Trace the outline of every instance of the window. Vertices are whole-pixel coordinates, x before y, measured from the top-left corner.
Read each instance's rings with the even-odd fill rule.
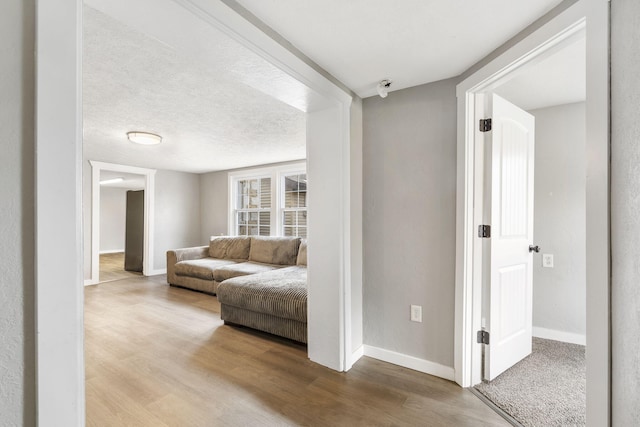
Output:
[[[236,181],[236,204],[235,213],[236,235],[258,235],[267,236],[271,234],[271,177],[260,177],[262,178],[242,179]]]
[[[293,236],[307,237],[307,187],[306,166],[305,162],[276,167],[272,167],[229,173],[229,235]]]
[[[284,196],[281,208],[282,222],[282,231],[284,236],[292,236],[307,237],[307,185],[306,174],[293,174],[291,175],[284,175],[281,185],[282,191]]]

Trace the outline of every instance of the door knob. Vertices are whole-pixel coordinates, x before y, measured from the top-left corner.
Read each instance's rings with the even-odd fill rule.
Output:
[[[540,251],[540,247],[536,245],[537,246],[531,245],[529,247],[529,252],[534,252],[539,253]]]

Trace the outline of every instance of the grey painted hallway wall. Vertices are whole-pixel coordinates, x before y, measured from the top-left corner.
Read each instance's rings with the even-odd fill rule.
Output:
[[[637,74],[640,69],[640,3],[636,0],[613,0],[611,4],[612,18],[611,76],[612,116],[611,161],[612,291],[611,309],[612,319],[612,410],[613,427],[640,425],[640,405],[638,396],[640,392],[640,197],[640,81]]]
[[[163,170],[156,172],[155,211],[154,269],[159,270],[166,268],[166,252],[171,249],[196,246],[200,245],[200,179],[198,174]]]
[[[456,178],[456,80],[451,79],[390,93],[385,99],[376,96],[364,99],[363,186],[364,283],[363,288],[364,326],[364,344],[416,357],[449,367],[453,367],[454,329],[455,216]],[[422,305],[423,323],[410,322],[410,305]]]
[[[536,119],[534,206],[534,244],[542,246],[541,254],[534,254],[533,279],[533,316],[534,336],[537,328],[579,335],[584,338],[586,331],[586,207],[585,102],[580,102],[539,109],[529,111]],[[542,253],[554,254],[554,268],[542,268]]]
[[[0,157],[0,248],[0,361],[0,424],[10,426],[35,426],[36,395],[35,388],[35,300],[34,245],[35,227],[34,208],[35,70],[34,52],[35,46],[35,0],[3,0],[0,16],[0,57],[2,72],[0,83],[0,138],[2,150]]]

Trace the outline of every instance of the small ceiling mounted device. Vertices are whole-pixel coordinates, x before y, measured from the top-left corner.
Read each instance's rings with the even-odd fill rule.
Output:
[[[133,131],[127,133],[128,139],[132,142],[143,145],[156,145],[162,142],[162,137],[156,134],[145,132]]]
[[[388,90],[393,82],[389,79],[383,79],[378,83],[377,88],[377,92],[381,98],[386,98],[388,94]]]

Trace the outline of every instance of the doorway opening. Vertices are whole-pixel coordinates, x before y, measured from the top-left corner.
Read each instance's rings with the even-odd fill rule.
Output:
[[[309,245],[314,247],[308,258],[309,314],[309,358],[315,362],[339,371],[348,370],[359,355],[360,341],[351,342],[361,328],[361,309],[351,309],[361,298],[360,279],[355,272],[361,262],[356,251],[361,247],[361,237],[353,230],[361,221],[361,207],[357,196],[362,179],[355,172],[360,157],[350,144],[361,144],[361,135],[352,136],[351,125],[361,121],[360,106],[352,103],[352,95],[330,80],[222,2],[184,1],[167,0],[153,3],[153,7],[132,7],[131,2],[96,2],[104,6],[116,8],[137,25],[149,27],[161,39],[168,34],[165,26],[156,25],[172,16],[189,29],[181,32],[171,25],[185,49],[192,51],[211,44],[207,37],[197,35],[195,24],[204,31],[214,29],[223,32],[269,63],[282,79],[270,74],[253,81],[272,89],[272,93],[286,97],[306,113],[307,121],[307,173],[310,186],[318,182],[309,210],[317,214],[309,217]],[[36,211],[37,341],[37,417],[62,425],[81,425],[85,420],[83,311],[82,228],[82,24],[82,1],[55,0],[38,4],[37,41],[38,48],[36,148]],[[147,233],[147,252],[152,256],[150,252],[152,233]],[[153,197],[153,190],[147,186],[145,198]],[[148,255],[144,267],[154,268]],[[153,229],[150,215],[146,227]],[[284,91],[274,83],[289,88]],[[161,15],[159,20],[151,11]]]
[[[91,209],[85,209],[91,216],[84,221],[90,220],[91,227],[85,236],[85,278],[88,273],[90,278],[85,279],[85,285],[97,284],[106,280],[112,280],[132,276],[125,273],[126,239],[127,190],[143,191],[137,197],[142,204],[133,218],[129,228],[131,232],[129,253],[132,260],[129,264],[129,270],[134,270],[146,276],[157,273],[153,270],[153,240],[155,170],[94,161],[88,161],[91,168],[91,197],[85,197],[86,203],[91,202]],[[102,268],[103,263],[112,266],[106,270]],[[106,219],[102,218],[102,212],[109,215]],[[118,266],[122,257],[122,269]]]
[[[483,382],[473,387],[475,391],[521,425],[585,425],[586,341],[586,195],[585,108],[586,95],[585,74],[585,33],[581,31],[560,44],[557,52],[526,66],[508,81],[495,88],[484,96],[498,97],[536,122],[531,131],[533,142],[529,183],[533,185],[527,206],[518,204],[518,194],[507,197],[498,193],[500,201],[496,206],[488,197],[484,203],[511,216],[521,208],[530,228],[530,236],[520,243],[524,269],[529,275],[520,300],[513,290],[519,283],[505,283],[503,276],[495,272],[493,267],[500,255],[500,241],[504,238],[503,219],[499,211],[485,217],[485,223],[492,224],[492,236],[484,243],[491,248],[484,252],[485,266],[493,276],[485,278],[482,322],[491,332],[489,350],[485,348]],[[505,117],[499,116],[495,109],[492,115],[493,137],[485,138],[485,165],[492,165],[492,175],[485,173],[485,197],[493,190],[515,189],[518,179],[499,179],[501,164],[492,164],[491,157],[499,150]],[[517,310],[506,310],[505,315],[516,315],[511,319],[500,319],[501,311],[497,306],[506,300]],[[523,339],[524,351],[518,354],[519,348],[504,350],[518,340]],[[520,319],[524,322],[519,339],[514,335],[519,331],[515,326]],[[518,151],[510,150],[508,154],[511,160],[502,164],[511,165]],[[516,144],[511,134],[508,140],[501,143]],[[512,271],[514,266],[511,258],[507,270]],[[509,244],[515,243],[514,236],[508,236]],[[503,334],[503,329],[508,329],[511,335]]]
[[[608,115],[608,7],[601,7],[579,1],[550,21],[531,31],[528,35],[458,84],[459,149],[458,166],[458,253],[457,260],[455,367],[457,382],[465,387],[475,386],[483,381],[483,355],[491,357],[492,343],[484,344],[484,334],[477,334],[484,329],[491,333],[483,319],[483,281],[489,273],[482,260],[486,240],[478,236],[478,227],[484,224],[483,193],[482,182],[484,171],[476,155],[480,147],[478,120],[487,118],[481,98],[486,94],[498,91],[500,86],[524,73],[527,67],[543,61],[581,33],[585,32],[587,56],[586,66],[585,137],[585,155],[586,172],[582,176],[585,183],[584,212],[585,249],[585,313],[585,326],[584,341],[606,344],[587,346],[585,351],[586,379],[586,418],[590,425],[606,425],[610,417],[609,371],[608,296],[609,292],[608,175],[609,126]],[[541,254],[554,255],[555,248],[542,248]],[[568,331],[562,339],[580,334],[575,331]],[[536,253],[535,262],[541,264],[543,259]],[[549,329],[541,326],[537,332]],[[530,245],[538,245],[531,240]]]
[[[121,173],[103,170],[100,179],[100,222],[99,275],[98,279],[100,283],[134,277],[142,276],[144,255],[144,190],[145,184],[143,175]]]

